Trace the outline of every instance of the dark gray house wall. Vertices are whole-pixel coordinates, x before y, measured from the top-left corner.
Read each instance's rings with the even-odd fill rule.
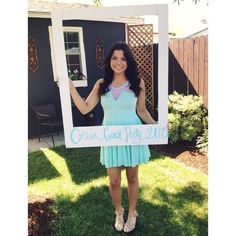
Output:
[[[29,138],[37,136],[37,127],[36,118],[30,106],[31,103],[34,103],[48,101],[54,101],[59,111],[60,111],[60,100],[59,89],[54,81],[53,76],[52,65],[50,51],[50,46],[48,26],[51,25],[51,19],[37,18],[28,18],[28,36],[31,36],[36,42],[36,46],[38,58],[39,69],[35,72],[28,71],[28,136]],[[113,43],[120,40],[125,42],[125,24],[121,23],[115,23],[75,20],[77,21],[67,21],[63,22],[63,26],[72,26],[83,27],[83,35],[85,50],[86,62],[87,70],[88,86],[83,88],[77,88],[82,97],[87,97],[93,86],[96,81],[103,76],[103,72],[96,64],[96,59],[95,40],[98,38],[103,41],[104,51],[105,54]],[[94,118],[96,125],[101,123],[103,113],[100,104],[91,112],[94,114]],[[74,125],[84,125],[84,118],[77,109],[73,109],[73,117]]]

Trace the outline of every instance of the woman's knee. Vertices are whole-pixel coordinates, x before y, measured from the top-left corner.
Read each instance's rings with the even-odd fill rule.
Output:
[[[128,184],[134,184],[138,183],[139,179],[138,181],[138,166],[133,168],[128,168],[126,169],[126,173]]]
[[[127,178],[128,184],[134,184],[138,183],[138,176],[136,175],[127,175]]]
[[[119,186],[120,186],[121,182],[121,168],[109,168],[108,170],[107,168],[109,179],[109,181],[110,187],[115,188]]]
[[[121,183],[121,179],[118,177],[116,178],[110,178],[110,186],[111,188],[115,188],[119,187]]]

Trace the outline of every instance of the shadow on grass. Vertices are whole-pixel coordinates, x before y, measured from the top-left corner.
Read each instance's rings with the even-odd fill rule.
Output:
[[[201,187],[201,185],[197,182],[191,182],[180,191],[176,193],[170,193],[162,189],[158,188],[157,187],[153,194],[153,198],[155,198],[167,203],[170,203],[175,206],[176,209],[181,209],[186,204],[191,203],[195,203],[199,205],[206,201],[208,197],[207,190]]]
[[[92,147],[88,148],[65,148],[65,146],[61,146],[51,149],[63,158],[65,159],[68,168],[73,182],[77,184],[86,183],[101,177],[107,176],[107,173],[105,167],[100,164],[100,150],[101,149]]]
[[[174,194],[164,191],[166,190],[156,189],[153,197],[160,198],[159,204],[154,204],[149,201],[144,200],[142,197],[139,198],[137,206],[139,214],[137,221],[136,230],[130,235],[149,236],[181,236],[185,235],[208,236],[207,223],[207,214],[206,212],[203,218],[199,217],[192,210],[190,206],[188,209],[187,205],[193,202],[200,205],[202,204],[206,196],[203,190],[199,186],[195,190],[196,184],[193,183]],[[115,218],[114,210],[107,186],[102,186],[97,188],[93,188],[86,194],[75,201],[71,201],[69,198],[61,197],[56,200],[55,211],[57,214],[53,225],[53,229],[56,235],[74,235],[78,236],[87,235],[107,236],[122,235],[126,235],[123,233],[117,233],[113,227]],[[123,205],[126,209],[125,216],[125,220],[127,217],[128,201],[127,192],[127,188],[123,188]],[[145,190],[145,189],[141,189],[140,197]]]
[[[31,184],[38,181],[43,180],[49,180],[60,176],[60,174],[56,169],[50,162],[42,151],[38,151],[29,154],[28,163],[28,183]]]
[[[186,186],[181,189],[177,192],[173,193],[168,192],[164,189],[156,188],[152,196],[154,200],[155,199],[163,203],[171,212],[175,212],[174,217],[172,217],[171,221],[178,222],[178,227],[180,230],[177,235],[197,235],[202,236],[208,235],[208,219],[207,208],[208,194],[206,189],[202,188],[198,182],[191,182]],[[197,216],[200,210],[202,217]],[[198,213],[193,210],[198,208]]]
[[[53,148],[52,149],[52,150],[65,159],[68,168],[73,182],[77,184],[85,183],[89,182],[98,178],[107,176],[107,172],[105,167],[101,165],[100,160],[100,148],[95,147],[85,148],[65,148],[65,146],[61,146]],[[151,151],[151,155],[150,160],[161,159],[166,157],[164,156],[163,156],[152,150],[149,151]]]
[[[155,150],[151,147],[150,148],[151,157],[150,155],[150,161],[152,161],[160,159],[165,159],[167,156],[160,153]]]

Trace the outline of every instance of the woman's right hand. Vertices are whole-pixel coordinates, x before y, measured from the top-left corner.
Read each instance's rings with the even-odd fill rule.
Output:
[[[98,92],[100,88],[100,84],[103,83],[104,79],[103,78],[98,80],[97,80],[94,86],[95,91],[96,89]]]
[[[72,80],[70,78],[69,81],[69,86],[70,90],[74,89],[75,87]]]

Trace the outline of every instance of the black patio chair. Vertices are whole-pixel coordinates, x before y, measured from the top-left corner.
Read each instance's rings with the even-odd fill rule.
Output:
[[[53,135],[56,128],[57,134],[58,136],[59,132],[60,131],[58,131],[60,127],[63,127],[63,123],[60,117],[57,112],[53,103],[46,103],[42,104],[38,103],[39,104],[30,104],[33,110],[36,115],[37,119],[38,133],[39,142],[40,142],[41,134],[41,126],[47,127],[49,128],[49,132],[52,138],[53,146],[54,148],[55,146],[54,139]]]

